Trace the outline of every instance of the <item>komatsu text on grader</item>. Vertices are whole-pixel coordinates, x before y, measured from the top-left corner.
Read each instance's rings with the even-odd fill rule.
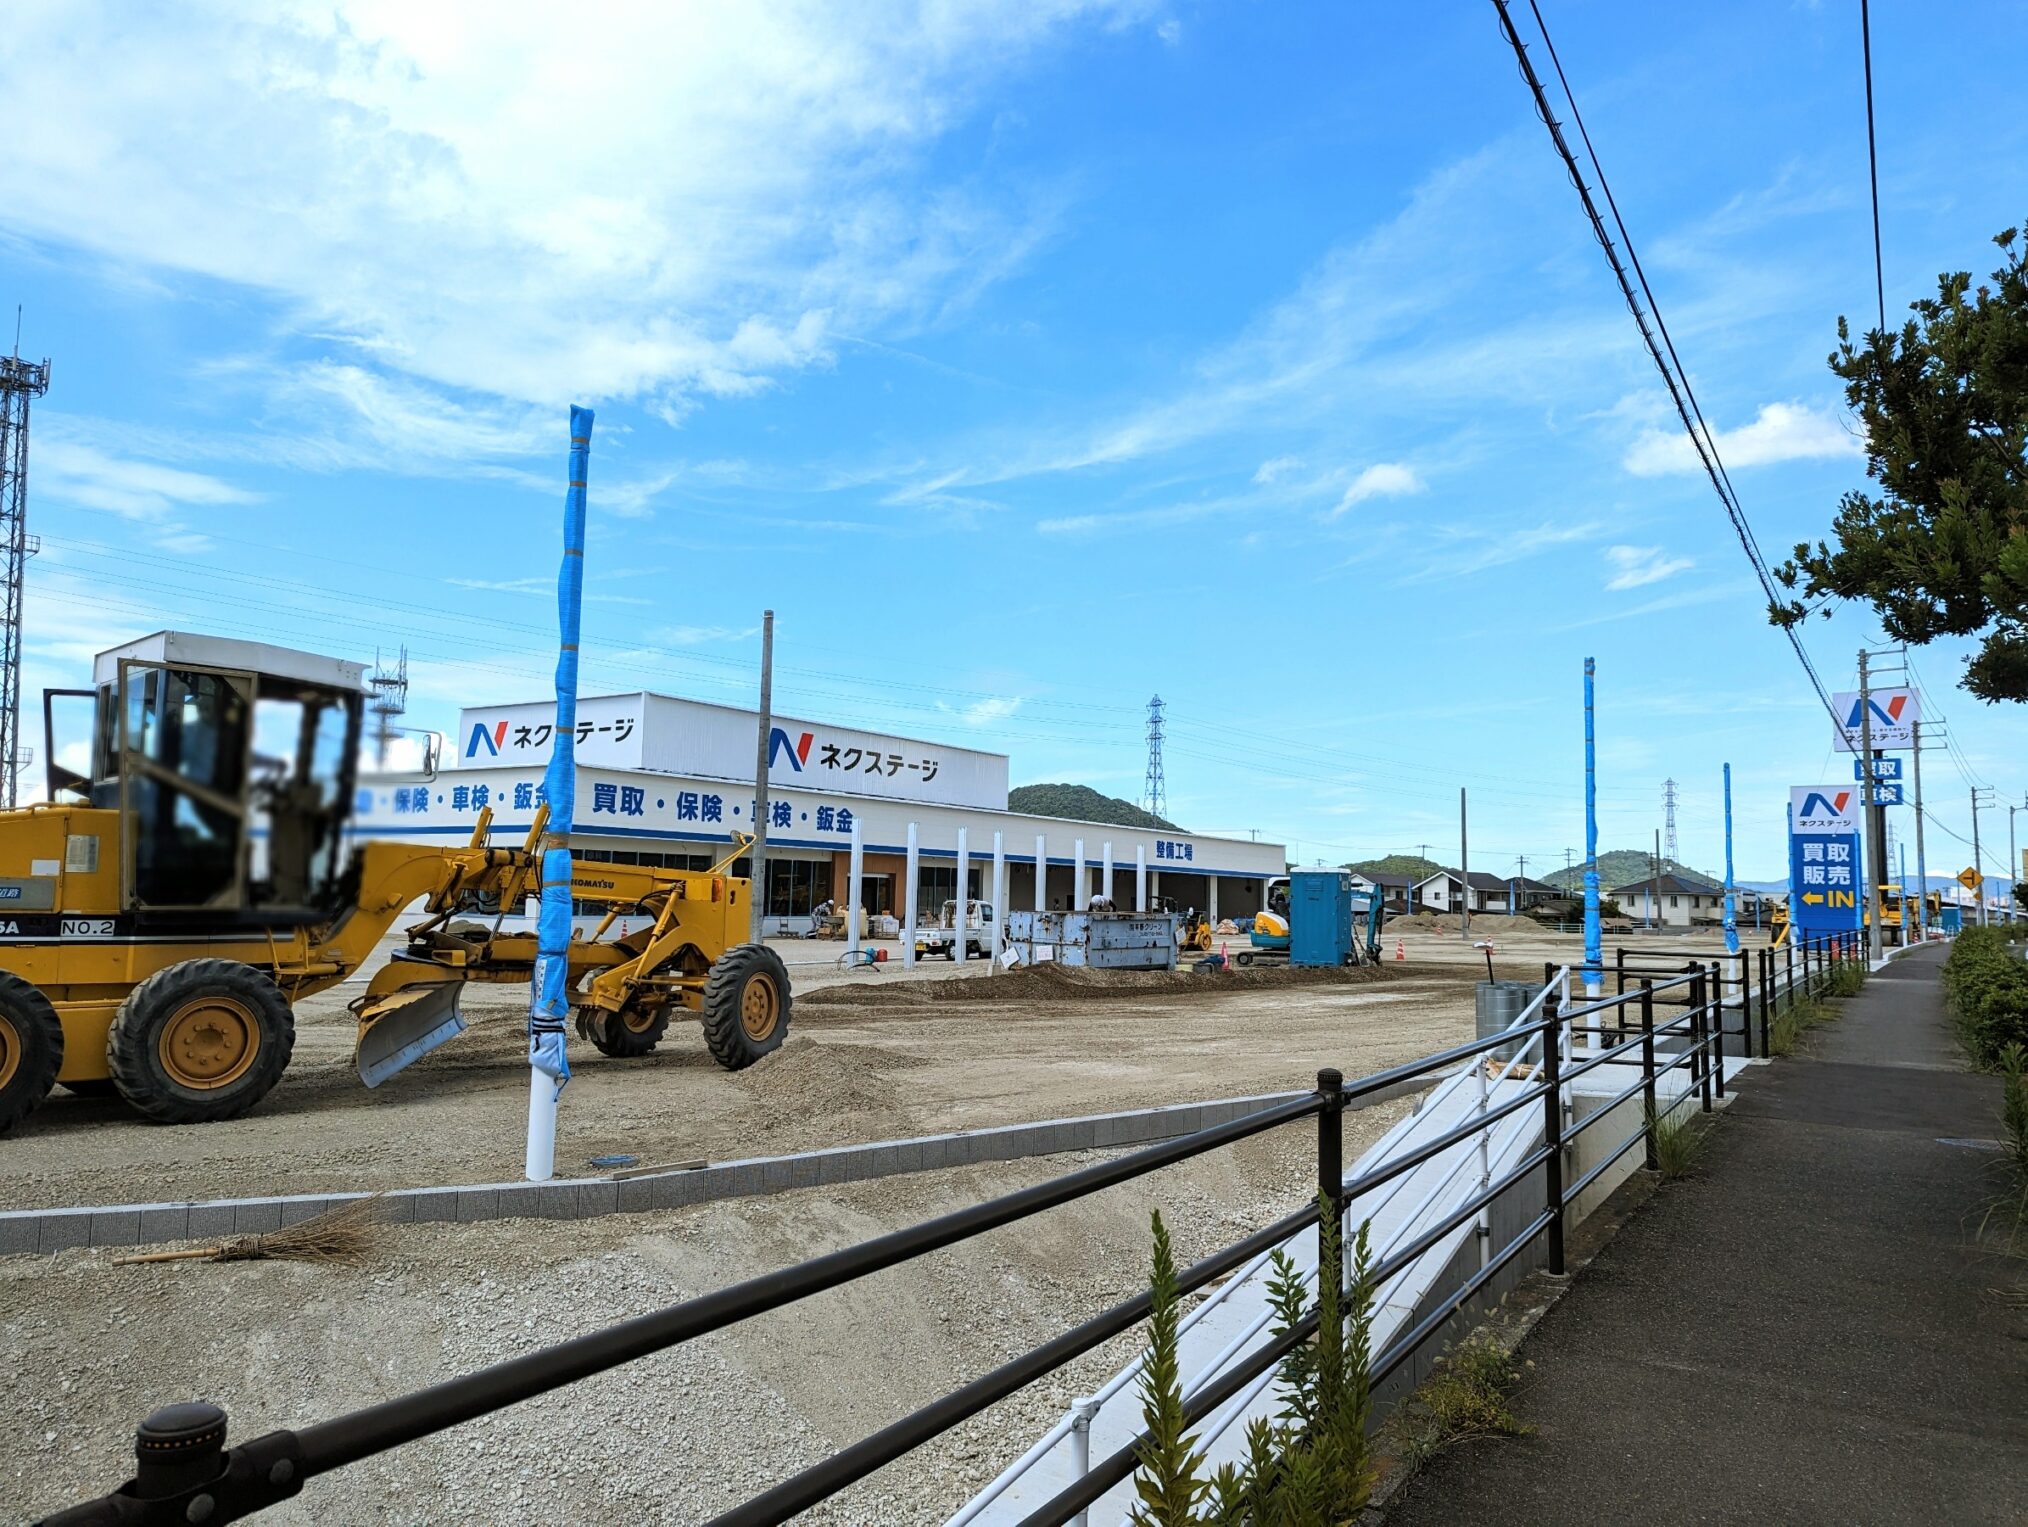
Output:
[[[403,910],[420,902],[423,915],[354,1002],[358,1072],[371,1087],[464,1029],[457,999],[466,982],[528,983],[537,938],[501,924],[539,891],[541,809],[518,844],[493,846],[487,811],[462,847],[350,840],[362,695],[360,665],[261,644],[170,632],[98,655],[92,689],[44,694],[49,801],[0,814],[0,1131],[27,1115],[57,1083],[75,1092],[117,1094],[150,1120],[186,1124],[241,1115],[277,1084],[294,1048],[294,1002],[358,976]],[[569,971],[580,1034],[607,1056],[640,1056],[654,1049],[678,1009],[698,1014],[711,1054],[728,1070],[744,1067],[783,1043],[790,1019],[790,982],[777,954],[742,941],[750,920],[748,880],[722,873],[574,862],[573,897],[604,910],[603,922],[570,945]],[[87,768],[69,769],[56,712],[91,710]]]

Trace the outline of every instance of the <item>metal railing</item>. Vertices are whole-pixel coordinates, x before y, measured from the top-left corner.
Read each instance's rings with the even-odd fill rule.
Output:
[[[1543,990],[1508,1030],[1347,1082],[1337,1070],[1319,1071],[1314,1091],[1237,1119],[1146,1148],[299,1430],[277,1430],[227,1450],[225,1413],[209,1405],[176,1405],[150,1415],[137,1431],[138,1472],[116,1492],[44,1518],[51,1525],[233,1522],[292,1497],[326,1473],[1037,1214],[1305,1119],[1316,1119],[1317,1185],[1343,1219],[1348,1204],[1374,1191],[1399,1191],[1415,1168],[1460,1144],[1475,1143],[1425,1195],[1372,1269],[1381,1291],[1467,1222],[1481,1229],[1481,1265],[1374,1359],[1372,1383],[1388,1377],[1540,1237],[1548,1271],[1564,1273],[1567,1206],[1643,1139],[1654,1165],[1659,1081],[1683,1066],[1702,1109],[1725,1091],[1716,975],[1709,967],[1641,981],[1637,990],[1569,1007],[1570,969],[1548,969]],[[1145,1289],[713,1519],[712,1527],[781,1523],[1146,1320],[1153,1301]],[[1466,1120],[1345,1180],[1341,1120],[1349,1102],[1443,1071],[1459,1086],[1476,1072],[1480,1095]],[[1316,1316],[1240,1358],[1233,1343],[1206,1367],[1184,1400],[1191,1426],[1221,1411],[1227,1425],[1272,1381],[1282,1359],[1315,1332]],[[1313,1202],[1178,1272],[1177,1291],[1185,1297],[1237,1271],[1257,1269],[1273,1249],[1313,1226],[1324,1234]],[[1073,1519],[1135,1469],[1139,1439],[1088,1467],[1077,1480],[1023,1520],[1026,1527]],[[1818,940],[1793,951],[1781,970],[1762,960],[1763,1034],[1770,1001],[1793,1000],[1857,947]],[[1644,1121],[1575,1183],[1564,1183],[1565,1157],[1577,1137],[1638,1092],[1645,1097]],[[1566,1129],[1568,1086],[1580,1075],[1638,1052],[1642,1075],[1603,1107]],[[1486,1240],[1490,1208],[1543,1169],[1541,1208],[1497,1251]],[[1540,1109],[1541,1143],[1496,1177],[1489,1164],[1530,1135],[1529,1110]],[[1423,1223],[1463,1170],[1476,1162],[1478,1182],[1464,1199]],[[1681,989],[1683,1009],[1658,1021],[1658,998]],[[1487,1085],[1494,1066],[1511,1095],[1494,1099]],[[1521,1048],[1505,1061],[1486,1058],[1517,1041]],[[1682,1046],[1665,1057],[1657,1039]]]

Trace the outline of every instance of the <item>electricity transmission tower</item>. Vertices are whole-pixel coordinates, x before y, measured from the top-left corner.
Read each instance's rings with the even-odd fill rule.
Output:
[[[1664,868],[1679,861],[1676,813],[1678,798],[1678,783],[1672,779],[1665,780],[1664,791],[1665,819],[1663,853]]]
[[[376,719],[374,736],[377,766],[383,769],[387,766],[389,749],[396,732],[394,720],[405,712],[408,683],[406,668],[406,649],[404,645],[399,651],[398,663],[392,672],[383,665],[377,648],[374,671],[367,683],[372,696],[368,707]]]
[[[1147,738],[1148,753],[1144,789],[1143,808],[1156,816],[1167,818],[1166,786],[1162,752],[1164,729],[1164,702],[1159,695],[1154,695],[1148,705]]]
[[[0,586],[0,667],[0,807],[16,806],[19,774],[28,757],[20,742],[20,674],[25,564],[39,549],[38,539],[27,534],[26,480],[31,399],[47,393],[51,365],[47,357],[40,365],[20,360],[18,326],[14,355],[0,359]]]

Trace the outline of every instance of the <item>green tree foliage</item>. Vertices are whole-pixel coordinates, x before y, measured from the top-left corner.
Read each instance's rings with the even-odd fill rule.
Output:
[[[1312,1309],[1304,1280],[1287,1256],[1277,1251],[1268,1288],[1277,1338],[1314,1327],[1314,1338],[1299,1342],[1282,1364],[1283,1406],[1275,1421],[1258,1418],[1248,1425],[1245,1463],[1224,1465],[1207,1480],[1204,1457],[1185,1421],[1177,1352],[1179,1302],[1170,1240],[1158,1212],[1154,1217],[1153,1303],[1141,1387],[1145,1431],[1136,1483],[1138,1502],[1130,1518],[1135,1527],[1337,1527],[1356,1518],[1370,1497],[1374,1471],[1369,1451],[1371,1326],[1376,1291],[1367,1230],[1362,1223],[1355,1245],[1352,1283],[1340,1288],[1344,1261],[1338,1218],[1328,1198],[1319,1194],[1323,1233],[1319,1297]]]
[[[1983,633],[1981,649],[1967,664],[1964,687],[1987,701],[2028,699],[2028,474],[2028,250],[2010,228],[1996,238],[2004,264],[1974,290],[1968,272],[1942,276],[1936,298],[1918,301],[1899,333],[1875,331],[1856,343],[1843,316],[1830,368],[1846,382],[1846,397],[1865,425],[1869,474],[1880,494],[1854,490],[1843,497],[1832,527],[1838,545],[1802,543],[1775,576],[1801,595],[1770,607],[1774,624],[1791,627],[1831,599],[1871,602],[1889,638],[1914,644]]]
[[[1063,783],[1041,783],[1014,787],[1008,793],[1008,808],[1016,812],[1110,825],[1174,831],[1183,831],[1177,825],[1124,800],[1102,794],[1087,786]]]
[[[1653,872],[1653,861],[1649,850],[1627,849],[1600,852],[1598,863],[1601,889],[1604,894],[1624,885],[1647,881]],[[1585,866],[1578,864],[1567,869],[1559,868],[1540,876],[1544,882],[1563,889],[1581,893]],[[1721,886],[1718,878],[1673,862],[1664,871],[1715,888]]]
[[[1390,854],[1382,857],[1344,864],[1342,868],[1356,873],[1373,874],[1407,875],[1418,881],[1439,873],[1446,867],[1432,860],[1411,854]]]

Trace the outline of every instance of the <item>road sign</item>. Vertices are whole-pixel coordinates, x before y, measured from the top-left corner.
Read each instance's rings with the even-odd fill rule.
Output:
[[[1859,789],[1847,786],[1804,786],[1791,788],[1790,816],[1793,832],[1828,833],[1855,833],[1859,831]]]
[[[1975,867],[1967,867],[1956,876],[1957,881],[1968,890],[1977,892],[1983,884],[1983,877]],[[2024,862],[2028,862],[2028,858],[2024,858]]]
[[[1858,832],[1798,831],[1792,833],[1789,883],[1791,919],[1802,934],[1855,931],[1862,926],[1862,859]]]
[[[1898,806],[1904,804],[1903,787],[1899,782],[1876,782],[1873,788],[1873,804],[1880,806]]]
[[[1881,756],[1873,759],[1873,776],[1876,781],[1900,781],[1903,777],[1903,762],[1899,757]],[[1863,780],[1866,772],[1864,760],[1855,756],[1853,763],[1853,777],[1855,781]]]
[[[1913,746],[1913,728],[1920,718],[1920,698],[1916,691],[1906,688],[1875,689],[1870,692],[1870,742],[1876,750],[1907,750]],[[1838,723],[1834,730],[1836,748],[1848,752],[1862,752],[1862,720],[1859,692],[1838,693],[1833,698],[1833,707]]]

